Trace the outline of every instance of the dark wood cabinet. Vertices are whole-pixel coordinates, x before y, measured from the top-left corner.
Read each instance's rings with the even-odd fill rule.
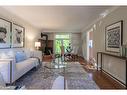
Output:
[[[48,47],[53,48],[53,40],[48,40]]]

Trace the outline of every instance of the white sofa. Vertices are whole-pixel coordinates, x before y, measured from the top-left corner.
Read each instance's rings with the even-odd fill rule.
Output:
[[[7,58],[4,58],[4,61],[3,58],[0,58],[1,62],[0,60],[0,71],[2,75],[5,82],[6,83],[12,83],[14,82],[30,70],[35,67],[39,65],[40,64],[39,62],[39,58],[41,63],[42,61],[42,55],[41,51],[31,51],[27,50],[23,49],[25,50],[21,49],[23,50],[15,51],[14,50],[10,52],[10,55],[9,52],[4,52],[5,54],[9,56],[11,55],[11,57]],[[26,59],[19,62],[16,62],[16,58],[15,56],[17,52],[24,52],[26,55]],[[12,65],[11,67],[10,68],[10,60],[12,63]],[[11,68],[12,66],[12,68],[12,71]],[[5,55],[3,56],[5,57]]]

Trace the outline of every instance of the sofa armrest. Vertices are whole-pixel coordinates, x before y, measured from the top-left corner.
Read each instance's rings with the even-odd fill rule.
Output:
[[[31,57],[36,57],[40,59],[41,63],[42,61],[42,52],[40,51],[33,51],[33,56]]]
[[[2,75],[5,82],[6,83],[12,83],[14,79],[15,68],[16,68],[14,59],[3,59],[1,60],[0,61],[0,71]]]

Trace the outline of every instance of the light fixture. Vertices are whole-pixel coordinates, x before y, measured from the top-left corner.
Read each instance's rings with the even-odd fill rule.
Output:
[[[41,45],[41,43],[39,42],[35,42],[35,46],[37,49],[38,50]]]

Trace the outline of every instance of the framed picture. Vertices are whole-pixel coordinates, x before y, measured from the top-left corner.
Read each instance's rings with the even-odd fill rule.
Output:
[[[2,18],[0,18],[0,48],[10,48],[11,46],[10,38],[11,30],[11,25],[12,23],[11,22],[6,20]]]
[[[13,23],[12,26],[12,47],[19,48],[20,48],[24,47],[25,33],[25,28],[17,24]]]
[[[123,39],[123,21],[121,21],[123,20],[119,21],[110,25],[106,27],[105,32],[105,42],[106,46],[105,47],[106,51],[116,52],[120,52],[120,46],[122,45]]]

